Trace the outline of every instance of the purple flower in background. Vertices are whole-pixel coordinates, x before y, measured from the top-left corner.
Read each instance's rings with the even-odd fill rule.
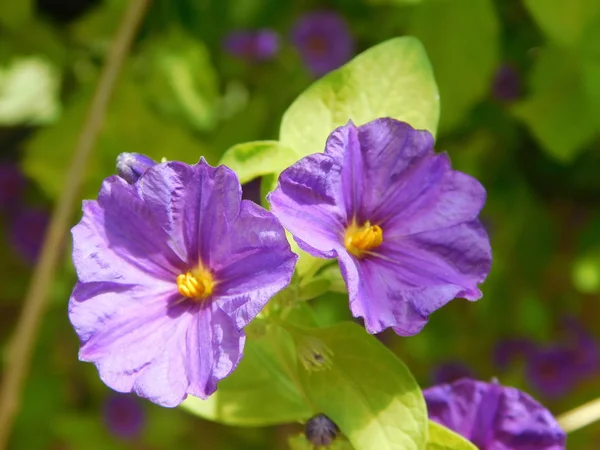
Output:
[[[447,361],[435,367],[432,373],[432,377],[434,385],[452,382],[462,378],[472,378],[474,375],[473,369],[466,364],[459,361]]]
[[[21,171],[16,165],[4,163],[5,164],[0,164],[0,207],[6,207],[18,201],[25,187],[26,181]]]
[[[117,158],[117,171],[119,175],[129,183],[132,184],[136,182],[147,169],[157,164],[154,160],[145,155],[137,153],[120,153]]]
[[[73,228],[73,259],[79,280],[72,294],[69,305],[70,320],[81,340],[80,360],[96,363],[101,378],[109,387],[120,392],[133,392],[163,406],[177,406],[189,394],[205,399],[217,389],[217,382],[234,371],[242,355],[245,339],[242,329],[258,314],[272,296],[286,286],[291,279],[297,257],[291,251],[282,227],[271,213],[249,201],[241,200],[241,188],[235,173],[223,165],[214,169],[203,160],[193,166],[173,161],[156,165],[148,169],[134,185],[117,176],[108,177],[103,184],[97,201],[84,201],[82,221]]]
[[[566,344],[570,350],[570,365],[574,372],[583,378],[590,376],[596,375],[600,369],[600,347],[597,340],[576,319],[569,317],[564,320],[564,330],[567,337]]]
[[[537,348],[527,356],[526,374],[529,381],[542,395],[549,397],[561,397],[568,393],[576,384],[578,374],[571,363],[572,355],[570,349],[560,346],[553,346],[544,348]]]
[[[145,425],[145,416],[143,408],[139,400],[133,397],[126,395],[111,395],[105,400],[103,411],[104,422],[112,434],[123,439],[133,439],[140,435]]]
[[[517,100],[521,94],[521,80],[517,71],[511,65],[503,65],[496,71],[493,82],[492,89],[492,93],[497,100],[507,102]]]
[[[513,363],[515,359],[527,358],[535,349],[535,345],[533,341],[525,338],[511,338],[498,341],[494,348],[493,353],[494,366],[498,369],[503,371],[508,369]]]
[[[33,264],[36,262],[42,247],[47,227],[49,223],[49,215],[46,210],[33,208],[17,210],[10,218],[10,241],[13,248],[22,258],[27,264]]]
[[[226,36],[223,43],[224,49],[233,56],[250,61],[262,61],[272,59],[278,53],[280,45],[278,34],[272,30],[266,29],[235,31]]]
[[[467,379],[462,379],[450,384],[445,384],[432,387],[423,391],[427,405],[429,418],[434,421],[451,429],[469,440],[481,450],[561,450],[565,448],[566,435],[549,411],[527,394],[511,387],[502,386],[496,383],[488,383]]]
[[[452,170],[448,155],[434,153],[432,135],[426,131],[416,131],[408,124],[384,117],[357,128],[352,122],[335,130],[327,140],[325,152],[304,157],[280,175],[278,186],[269,196],[273,212],[292,234],[300,247],[314,256],[325,258],[338,258],[349,293],[351,311],[355,317],[363,317],[367,331],[375,334],[390,326],[400,335],[414,335],[424,327],[431,313],[457,296],[476,301],[482,295],[477,286],[488,274],[491,263],[491,252],[488,237],[477,216],[485,201],[485,190],[478,181],[463,173]]]
[[[291,39],[309,70],[316,76],[321,76],[341,66],[352,58],[354,51],[354,41],[344,17],[332,11],[316,11],[304,15],[299,18],[292,32]]]

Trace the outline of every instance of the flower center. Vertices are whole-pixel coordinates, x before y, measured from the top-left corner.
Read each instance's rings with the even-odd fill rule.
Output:
[[[212,294],[215,284],[211,273],[207,270],[201,267],[200,268],[180,274],[177,278],[177,287],[180,294],[194,300],[202,300],[208,297]]]
[[[371,225],[369,221],[365,222],[360,228],[354,221],[347,227],[344,240],[345,247],[348,251],[355,256],[360,257],[366,252],[381,245],[383,241],[383,232],[380,226],[376,225]]]

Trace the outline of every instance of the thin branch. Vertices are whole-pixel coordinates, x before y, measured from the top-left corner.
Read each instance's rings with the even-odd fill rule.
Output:
[[[600,420],[600,398],[599,398],[574,409],[563,414],[558,417],[557,421],[564,431],[568,433],[584,427]]]
[[[87,162],[96,142],[109,101],[119,74],[127,55],[133,39],[149,4],[149,0],[132,0],[114,38],[104,66],[65,180],[65,184],[51,218],[40,257],[34,270],[21,314],[11,341],[0,392],[0,449],[6,448],[13,421],[19,409],[22,388],[28,372],[33,351],[50,286],[53,280],[75,206],[78,200]]]

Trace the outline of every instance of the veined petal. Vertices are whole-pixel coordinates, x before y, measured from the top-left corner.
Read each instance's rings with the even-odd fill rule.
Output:
[[[155,212],[139,198],[133,185],[129,185],[119,177],[115,176],[109,178],[104,182],[97,201],[85,201],[83,205],[84,214],[80,223],[73,227],[73,259],[80,282],[100,282],[111,281],[127,284],[146,284],[157,278],[164,280],[174,280],[183,262],[167,246],[168,236],[156,220]]]
[[[341,168],[333,157],[323,154],[315,154],[304,158],[284,171],[280,176],[277,188],[268,197],[273,212],[286,229],[290,231],[304,250],[315,256],[327,258],[332,258],[336,256],[335,249],[339,248],[342,244],[347,217],[343,204],[341,185]]]
[[[289,284],[298,257],[292,252],[285,236],[284,229],[273,214],[251,202],[244,200],[241,205],[240,214],[232,226],[228,238],[219,244],[219,248],[213,250],[215,275],[219,283],[215,291],[216,300],[221,308],[234,319],[238,329],[243,328],[259,313],[272,296]]]

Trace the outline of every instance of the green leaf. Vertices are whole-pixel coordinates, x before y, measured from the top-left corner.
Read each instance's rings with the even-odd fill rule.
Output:
[[[15,29],[25,24],[31,17],[34,9],[32,0],[8,0],[0,2],[0,24],[10,29]]]
[[[248,340],[244,350],[244,356],[236,370],[229,376],[220,382],[217,391],[205,401],[191,396],[183,402],[182,407],[190,412],[206,419],[237,426],[261,426],[286,423],[305,420],[313,414],[298,388],[289,377],[283,364],[288,364],[293,354],[293,344],[289,335],[279,327],[269,327],[266,335],[259,339]],[[283,348],[286,352],[284,357],[276,351]]]
[[[600,127],[600,14],[597,14],[596,18],[589,26],[582,43],[582,55],[583,77],[584,86],[586,91],[586,96],[589,100],[593,112],[592,116],[596,119],[596,127]]]
[[[195,164],[201,156],[205,156],[209,163],[214,164],[217,159],[213,151],[203,142],[194,138],[190,132],[178,124],[169,123],[152,113],[145,102],[139,86],[130,69],[126,69],[112,97],[98,141],[90,159],[84,182],[83,191],[84,198],[92,198],[96,196],[103,179],[115,173],[116,158],[120,152],[136,152],[143,153],[158,161],[163,157]],[[59,121],[53,125],[38,131],[26,142],[23,163],[23,168],[27,175],[34,179],[50,198],[57,198],[64,183],[65,174],[68,167],[91,100],[91,86],[76,94],[65,108],[64,113]]]
[[[451,430],[433,421],[429,421],[429,439],[427,443],[426,450],[477,450],[477,448],[470,442]]]
[[[568,46],[578,44],[585,29],[594,17],[596,13],[600,11],[600,3],[596,0],[525,0],[525,4],[540,27],[549,38],[559,44]]]
[[[390,39],[367,50],[339,69],[330,73],[312,85],[294,101],[283,116],[280,132],[280,140],[283,145],[292,148],[301,156],[323,151],[327,137],[335,128],[346,124],[350,119],[358,126],[380,117],[391,117],[408,122],[415,128],[426,129],[435,134],[439,113],[438,92],[428,59],[423,47],[417,39],[410,37]]]
[[[151,102],[166,116],[172,120],[186,123],[200,131],[210,131],[217,123],[218,76],[211,62],[209,53],[204,44],[175,27],[146,41],[137,62],[143,86]]]
[[[454,0],[442,2],[425,2],[415,8],[409,28],[409,33],[421,39],[428,53],[439,88],[441,106],[440,131],[446,131],[458,125],[474,105],[488,94],[494,70],[498,67],[499,49],[499,26],[492,0]]]
[[[407,450],[424,448],[427,438],[427,413],[424,400],[418,385],[405,365],[381,343],[357,324],[347,322],[330,327],[310,330],[311,338],[320,340],[333,354],[331,368],[318,371],[300,370],[300,375],[308,395],[318,412],[325,414],[335,422],[356,450]]]
[[[61,107],[59,97],[60,76],[57,69],[44,58],[34,57],[15,59],[10,66],[4,68],[0,67],[0,124],[10,126],[19,124],[36,125],[41,125],[54,122],[60,114]]]
[[[221,158],[220,163],[227,166],[236,172],[242,184],[260,176],[281,172],[283,169],[292,164],[298,159],[298,155],[288,147],[283,146],[277,141],[256,141],[236,145],[228,149]]]
[[[513,110],[514,114],[525,122],[542,147],[553,157],[560,161],[567,162],[573,160],[594,137],[596,129],[589,102],[582,86],[582,79],[580,63],[573,55],[557,48],[550,47],[541,51],[532,73],[531,86],[531,95],[522,102],[516,105]]]
[[[288,439],[289,450],[315,450],[314,445],[307,440],[304,434],[299,434]],[[327,450],[353,450],[353,447],[349,443],[345,441],[340,439],[336,439],[332,444],[327,447]]]

